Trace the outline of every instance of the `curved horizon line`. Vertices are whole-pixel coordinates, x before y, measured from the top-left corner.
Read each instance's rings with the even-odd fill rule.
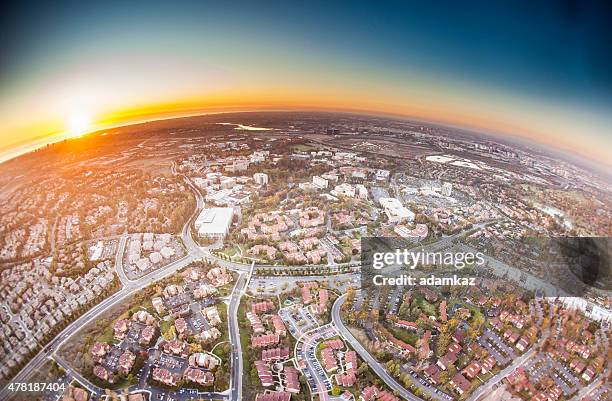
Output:
[[[377,117],[391,118],[463,130],[475,134],[487,137],[516,144],[525,142],[542,147],[541,151],[547,151],[552,157],[556,153],[560,153],[570,158],[572,162],[580,161],[584,168],[585,164],[599,172],[607,172],[612,162],[587,157],[579,153],[527,137],[522,136],[518,133],[514,133],[473,125],[442,120],[433,120],[404,113],[347,107],[337,108],[310,105],[297,107],[292,105],[280,106],[252,106],[248,107],[235,105],[237,106],[209,107],[193,107],[170,111],[130,113],[125,111],[125,118],[112,122],[114,118],[106,118],[95,124],[96,128],[78,136],[72,136],[63,131],[38,135],[34,138],[6,147],[3,151],[0,147],[0,165],[41,149],[49,145],[72,139],[80,139],[107,130],[160,121],[193,117],[235,113],[280,112],[310,112],[348,114]]]

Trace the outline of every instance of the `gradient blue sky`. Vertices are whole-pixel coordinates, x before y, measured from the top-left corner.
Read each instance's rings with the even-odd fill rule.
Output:
[[[473,1],[436,3],[417,1],[389,2],[228,2],[101,2],[95,5],[66,1],[45,3],[19,2],[7,8],[0,19],[0,37],[3,55],[0,62],[0,148],[9,148],[50,132],[61,132],[74,109],[85,103],[95,119],[126,109],[185,102],[191,108],[201,106],[313,106],[395,113],[475,127],[536,140],[604,162],[612,140],[612,75],[610,71],[612,2],[576,1],[517,1],[506,2]]]

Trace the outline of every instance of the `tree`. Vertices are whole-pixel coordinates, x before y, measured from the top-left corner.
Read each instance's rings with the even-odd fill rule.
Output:
[[[336,397],[340,395],[342,391],[338,386],[333,386],[332,389],[332,395]]]
[[[367,363],[366,362],[362,362],[359,366],[357,373],[358,373],[358,376],[360,376],[365,374],[369,371],[369,367]]]

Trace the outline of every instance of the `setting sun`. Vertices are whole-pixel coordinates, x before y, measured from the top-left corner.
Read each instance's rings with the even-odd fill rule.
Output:
[[[70,116],[68,126],[68,130],[67,134],[71,137],[80,137],[89,131],[91,127],[91,118],[89,113],[82,111]]]

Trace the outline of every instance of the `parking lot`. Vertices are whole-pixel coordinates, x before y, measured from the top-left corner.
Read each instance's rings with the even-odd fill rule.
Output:
[[[291,334],[294,338],[300,338],[305,333],[313,329],[319,325],[314,317],[306,307],[289,306],[279,310],[279,315],[288,327]]]
[[[503,366],[507,364],[512,360],[516,358],[516,355],[513,349],[507,344],[495,333],[489,329],[485,329],[484,333],[477,340],[479,344],[487,349],[496,360],[499,365]]]
[[[546,377],[550,377],[561,389],[565,396],[572,394],[578,390],[580,386],[580,380],[566,367],[558,361],[551,358],[547,355],[539,354],[526,365],[526,368],[533,382],[537,382]]]
[[[339,335],[336,329],[330,324],[319,327],[304,334],[298,342],[296,356],[298,361],[304,361],[304,368],[302,369],[312,393],[318,393],[327,392],[332,389],[332,384],[330,379],[316,356],[316,351],[319,343]]]

